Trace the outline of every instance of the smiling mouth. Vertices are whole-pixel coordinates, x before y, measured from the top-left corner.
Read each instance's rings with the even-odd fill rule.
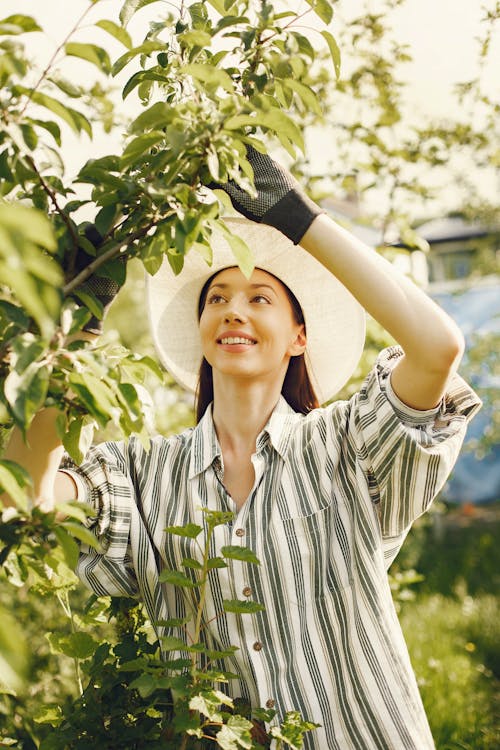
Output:
[[[219,339],[218,338],[218,343],[225,345],[243,344],[246,345],[255,345],[257,341],[243,337],[224,337]]]

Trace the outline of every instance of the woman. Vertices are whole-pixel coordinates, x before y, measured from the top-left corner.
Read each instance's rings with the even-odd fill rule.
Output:
[[[107,443],[92,450],[81,467],[66,468],[54,477],[59,451],[54,437],[51,469],[45,459],[38,484],[45,482],[45,493],[64,500],[76,496],[95,505],[97,517],[88,521],[105,551],[82,547],[78,574],[96,593],[140,596],[152,621],[183,615],[183,601],[178,591],[158,581],[161,570],[181,568],[182,558],[198,554],[190,540],[165,533],[165,527],[204,522],[201,507],[234,511],[234,522],[216,528],[212,554],[225,545],[249,546],[260,560],[260,567],[235,560],[213,572],[206,604],[207,640],[218,648],[239,647],[224,667],[237,675],[226,691],[233,697],[243,696],[253,706],[275,707],[278,719],[291,708],[322,726],[305,738],[307,750],[428,750],[434,746],[393,604],[386,574],[414,520],[427,509],[455,463],[468,420],[479,407],[479,400],[455,373],[464,347],[459,329],[429,298],[380,257],[328,218],[303,194],[294,179],[270,159],[249,148],[257,194],[252,198],[232,184],[224,185],[236,208],[248,218],[230,220],[232,230],[245,238],[255,252],[256,269],[248,280],[237,267],[222,237],[214,237],[211,269],[191,253],[181,274],[174,279],[166,266],[149,282],[149,307],[155,342],[165,364],[182,385],[195,389],[202,360],[196,427],[172,438],[155,437],[149,453],[134,439],[128,444]],[[349,400],[318,408],[345,384],[362,352],[364,309],[380,322],[401,346],[384,351],[358,393]],[[222,599],[251,599],[265,604],[265,611],[243,616],[220,612]]]

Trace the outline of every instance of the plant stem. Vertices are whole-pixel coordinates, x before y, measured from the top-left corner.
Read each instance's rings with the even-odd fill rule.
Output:
[[[69,618],[72,635],[76,633],[76,630],[73,613],[69,599],[68,591],[58,592],[57,593],[57,598],[61,605],[65,614]],[[75,671],[75,675],[80,695],[83,695],[83,685],[80,670],[78,657],[73,657],[73,662]]]

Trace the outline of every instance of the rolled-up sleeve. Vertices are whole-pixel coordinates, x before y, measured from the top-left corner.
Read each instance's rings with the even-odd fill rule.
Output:
[[[446,481],[458,457],[466,432],[467,424],[481,406],[481,401],[460,376],[456,375],[451,379],[446,393],[439,407],[426,411],[416,410],[401,402],[391,387],[390,374],[404,352],[398,347],[390,347],[382,352],[356,397],[356,405],[352,413],[360,457],[370,488],[370,494],[377,504],[387,564],[392,562],[414,520],[426,511]]]
[[[95,511],[95,515],[89,516],[85,524],[96,539],[97,548],[81,543],[80,548],[80,556],[76,572],[82,581],[98,595],[126,596],[138,597],[139,591],[130,544],[130,533],[132,524],[139,522],[138,511],[135,500],[133,484],[129,472],[126,452],[122,443],[106,443],[91,449],[83,463],[77,467],[66,459],[62,465],[62,469],[73,477],[78,487],[78,500],[87,504]]]

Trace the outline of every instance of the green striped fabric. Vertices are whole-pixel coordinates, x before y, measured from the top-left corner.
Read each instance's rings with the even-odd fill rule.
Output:
[[[306,736],[306,750],[428,750],[434,746],[391,597],[386,571],[399,550],[413,521],[427,509],[452,469],[463,441],[467,422],[480,406],[479,398],[456,375],[440,408],[423,413],[403,405],[391,390],[389,374],[402,352],[394,347],[382,352],[359,392],[348,401],[334,403],[304,416],[294,413],[282,397],[257,441],[254,457],[255,485],[233,523],[216,528],[211,553],[217,555],[223,545],[247,545],[258,555],[260,566],[231,559],[227,568],[212,570],[205,615],[207,642],[219,650],[235,644],[239,650],[222,666],[240,677],[224,688],[232,697],[242,696],[254,706],[275,705],[278,719],[292,708],[322,727]],[[199,557],[200,551],[192,539],[166,534],[164,527],[205,522],[200,507],[233,511],[235,506],[223,487],[223,463],[209,408],[198,426],[175,437],[154,437],[149,453],[134,439],[127,444],[107,443],[92,449],[82,467],[70,469],[80,485],[80,498],[94,505],[99,513],[87,522],[103,546],[101,554],[82,544],[78,575],[95,593],[140,597],[152,622],[184,615],[184,599],[174,587],[157,582],[163,569],[181,569],[184,557]],[[262,602],[266,610],[253,614],[222,614],[222,599],[246,599]]]

